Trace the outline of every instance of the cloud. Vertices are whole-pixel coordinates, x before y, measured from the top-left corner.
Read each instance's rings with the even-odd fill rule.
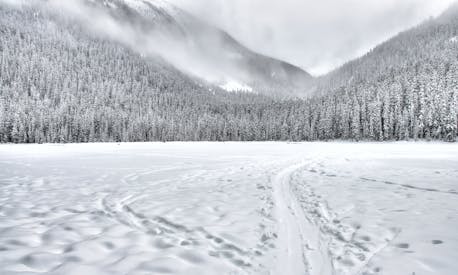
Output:
[[[454,0],[322,0],[318,1],[304,0],[167,0],[190,11],[202,19],[223,28],[251,49],[298,65],[315,75],[323,74],[351,59],[363,54],[379,43],[401,31],[443,11]],[[205,49],[192,47],[192,43],[185,43],[166,33],[138,27],[115,18],[105,9],[96,9],[85,4],[80,0],[46,0],[47,5],[52,11],[63,13],[70,18],[78,21],[91,32],[123,44],[138,53],[147,56],[160,56],[180,70],[191,75],[213,82],[227,81],[227,75],[238,75],[244,80],[250,78],[244,72],[230,64],[225,64],[221,60],[221,46],[216,39],[208,39]],[[43,3],[37,0],[0,0],[0,4],[20,6],[26,3]],[[152,2],[164,0],[147,0]],[[220,60],[217,65],[214,60]]]
[[[197,47],[193,47],[192,43],[188,43],[185,36],[180,37],[171,31],[161,28],[156,29],[149,26],[142,25],[141,20],[137,21],[133,18],[120,18],[118,12],[111,13],[109,9],[91,4],[91,2],[80,0],[49,0],[45,1],[35,0],[29,0],[21,1],[22,4],[18,4],[20,0],[0,0],[0,4],[4,3],[13,5],[21,8],[24,4],[31,5],[44,9],[48,12],[60,15],[72,22],[76,22],[80,25],[88,32],[100,38],[107,39],[118,43],[145,57],[159,57],[165,60],[179,70],[189,75],[203,79],[210,82],[222,82],[227,81],[226,77],[233,71],[237,71],[237,68],[232,68],[227,64],[215,64],[215,54],[220,53],[217,49],[222,47],[219,41],[209,36],[205,40],[210,48],[215,50],[210,50],[202,51],[202,49]],[[105,3],[101,1],[92,3]]]
[[[399,32],[415,25],[431,16],[436,16],[455,0],[304,0],[172,0],[177,5],[197,15],[201,18],[224,29],[249,47],[259,52],[279,58],[300,66],[316,75],[325,73],[347,61],[363,54],[378,44]]]
[[[27,0],[0,0],[0,4],[5,5],[11,6],[17,8],[19,8],[24,5],[27,4]]]

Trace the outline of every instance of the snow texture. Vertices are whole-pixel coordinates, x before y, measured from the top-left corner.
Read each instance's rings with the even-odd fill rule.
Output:
[[[455,143],[379,143],[167,143],[48,145],[0,145],[0,274],[308,274],[312,275],[341,274],[431,274],[454,275],[458,269],[458,241],[456,233],[458,226],[458,147]]]
[[[242,84],[238,83],[240,82],[233,81],[229,81],[219,86],[222,89],[228,92],[253,92],[253,90],[250,86]]]
[[[170,14],[175,14],[176,12],[176,8],[171,4],[167,1],[161,0],[123,0],[124,3],[135,10],[149,14],[148,12],[151,8],[147,5],[150,4],[157,8],[172,13]]]

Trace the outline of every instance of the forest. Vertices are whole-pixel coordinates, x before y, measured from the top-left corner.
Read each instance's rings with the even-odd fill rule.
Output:
[[[400,34],[375,48],[364,56],[348,63],[327,75],[313,79],[311,86],[312,95],[302,98],[286,98],[281,100],[256,93],[228,93],[215,86],[187,76],[159,58],[144,57],[118,44],[86,32],[70,21],[32,9],[19,10],[0,5],[0,143],[124,142],[153,141],[258,141],[371,140],[376,141],[399,140],[433,140],[456,141],[458,120],[458,9],[451,9],[438,18],[429,20],[414,28]]]

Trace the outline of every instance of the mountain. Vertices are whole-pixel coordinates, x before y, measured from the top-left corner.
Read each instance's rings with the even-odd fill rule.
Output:
[[[90,3],[95,6],[105,6],[111,16],[124,23],[128,22],[137,34],[136,40],[143,42],[145,48],[155,49],[157,54],[180,70],[190,75],[206,80],[211,83],[215,83],[221,87],[247,87],[243,90],[252,90],[273,96],[303,96],[304,87],[312,80],[311,76],[300,68],[285,62],[259,54],[245,47],[227,33],[202,21],[194,16],[178,8],[163,0],[91,0]],[[156,43],[158,40],[167,45],[165,49],[149,45]],[[153,36],[155,40],[144,40],[148,36]]]
[[[177,140],[184,141],[323,140],[335,139],[354,140],[394,140],[427,139],[455,141],[458,133],[458,10],[455,5],[438,18],[429,20],[386,41],[364,56],[348,63],[328,75],[307,81],[314,94],[305,99],[278,99],[271,95],[291,95],[293,90],[282,84],[271,85],[271,90],[261,90],[255,82],[273,75],[283,81],[297,72],[302,80],[304,73],[289,66],[251,52],[220,31],[224,42],[220,44],[221,36],[215,42],[207,35],[210,31],[199,31],[201,22],[179,14],[183,12],[162,2],[151,5],[139,1],[89,0],[85,2],[74,0],[35,0],[39,5],[20,4],[34,1],[9,1],[8,6],[0,0],[0,142],[28,143],[45,142],[168,141]],[[249,84],[240,80],[221,83],[217,76],[239,76],[229,68],[236,65],[254,63],[255,76]],[[241,63],[232,63],[212,52],[214,48],[217,44],[220,52],[228,53],[236,49],[243,53]],[[280,64],[285,75],[272,73],[265,64]],[[258,93],[228,93],[218,85],[230,90],[253,90]],[[205,80],[210,74],[214,79]]]
[[[453,40],[457,37],[458,6],[458,2],[454,2],[443,14],[436,18],[431,18],[415,27],[400,33],[387,41],[377,46],[363,56],[347,63],[324,76],[315,79],[314,84],[314,90],[319,93],[324,93],[344,87],[359,83],[368,83],[380,81],[380,79],[395,74],[399,76],[409,74],[416,75],[420,74],[419,70],[429,66],[430,71],[423,73],[428,74],[434,71],[441,70],[440,66],[454,65],[456,58],[456,45]],[[413,69],[416,69],[416,73],[408,72]]]
[[[316,116],[328,124],[324,135],[330,138],[367,138],[379,140],[408,139],[438,139],[446,137],[450,140],[455,140],[457,132],[458,94],[458,4],[456,3],[437,18],[430,19],[415,27],[399,34],[378,46],[365,55],[346,64],[325,76],[316,79],[313,83],[313,92],[318,105],[322,106]]]
[[[70,1],[56,2],[53,10],[34,5],[14,6],[0,4],[0,142],[29,143],[55,142],[207,140],[242,140],[277,139],[281,136],[286,137],[282,126],[289,115],[272,109],[273,100],[258,93],[229,93],[180,71],[166,60],[134,46],[147,43],[142,36],[129,36],[124,28],[127,24],[120,26],[104,14],[72,5],[65,7],[59,5],[68,5]],[[97,15],[90,28],[82,21]],[[109,25],[111,31],[101,34],[100,28],[106,31]],[[257,132],[252,130],[259,127],[265,130]],[[72,9],[72,13],[67,13],[67,9]],[[115,11],[118,17],[123,14]],[[93,2],[96,6],[102,2]],[[261,116],[264,122],[259,124]]]

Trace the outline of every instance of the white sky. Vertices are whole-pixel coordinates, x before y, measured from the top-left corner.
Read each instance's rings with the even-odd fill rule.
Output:
[[[432,16],[437,16],[455,0],[170,0],[181,7],[197,15],[201,18],[222,28],[251,49],[290,62],[303,68],[315,75],[323,74],[364,53],[399,32],[415,25]]]

